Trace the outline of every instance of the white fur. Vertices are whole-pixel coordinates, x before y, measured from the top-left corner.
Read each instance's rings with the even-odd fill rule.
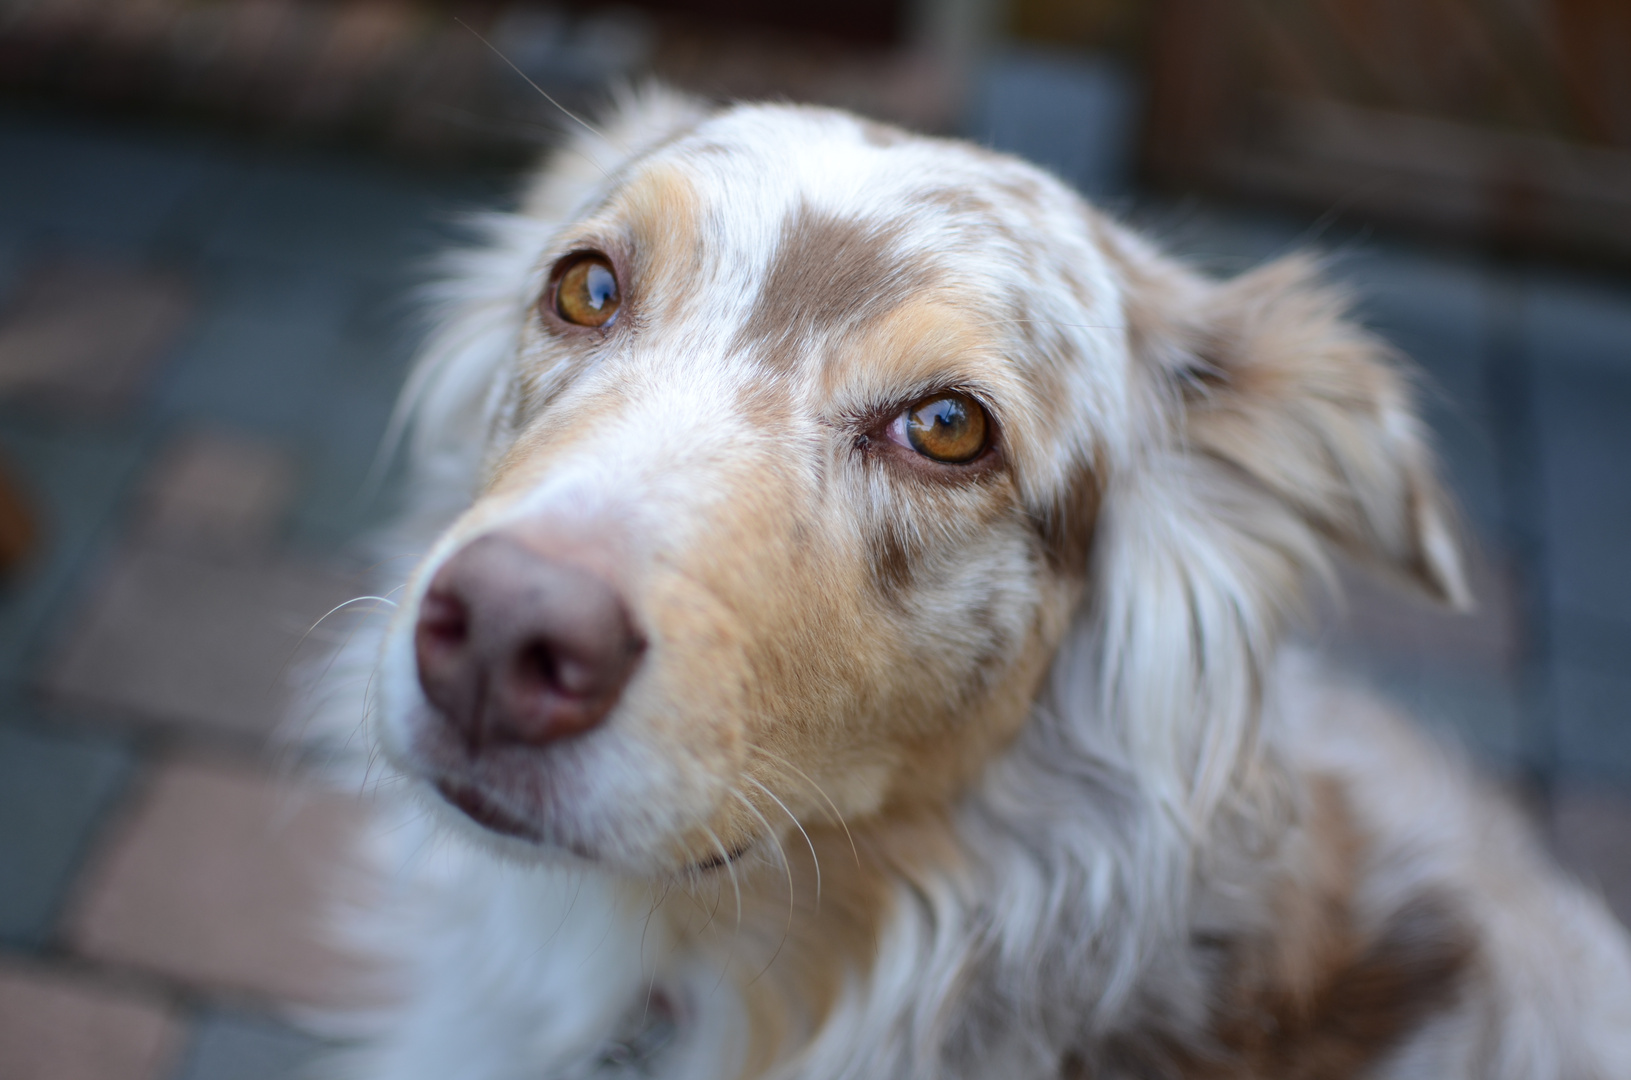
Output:
[[[924,881],[899,881],[873,966],[850,974],[834,1012],[774,1065],[776,1078],[1058,1077],[1064,1051],[1082,1052],[1143,1030],[1192,1034],[1208,1024],[1208,973],[1189,943],[1197,927],[1262,923],[1266,907],[1244,867],[1284,814],[1272,776],[1314,769],[1343,777],[1381,853],[1360,901],[1378,911],[1426,883],[1466,900],[1482,949],[1476,989],[1378,1067],[1388,1077],[1607,1077],[1631,1072],[1631,953],[1602,905],[1547,867],[1521,824],[1445,756],[1371,701],[1332,685],[1313,660],[1281,649],[1276,632],[1295,601],[1295,583],[1324,564],[1320,538],[1291,508],[1266,503],[1175,443],[1168,400],[1134,369],[1120,313],[1124,282],[1082,226],[1075,198],[1023,165],[925,143],[887,166],[1021,177],[1040,184],[1093,305],[1038,285],[1037,316],[1078,353],[1105,358],[1070,374],[1078,427],[1054,461],[1027,463],[1038,488],[1057,480],[1071,456],[1104,459],[1108,474],[1088,600],[1076,614],[1029,722],[953,808],[963,864]],[[423,570],[395,622],[351,646],[343,662],[377,697],[334,706],[332,727],[343,735],[366,713],[369,738],[392,762],[373,771],[377,825],[367,856],[385,884],[375,906],[354,921],[356,943],[384,963],[391,1006],[376,1013],[368,1039],[338,1065],[367,1080],[653,1075],[672,1078],[736,1076],[744,1064],[748,1018],[730,956],[668,938],[638,877],[581,862],[542,862],[435,807],[413,783],[398,783],[404,722],[420,707],[406,632]],[[519,389],[512,370],[535,350],[525,325],[547,269],[542,255],[560,228],[592,211],[641,155],[701,123],[733,150],[699,170],[776,170],[791,180],[731,209],[741,222],[699,300],[718,314],[683,343],[692,365],[665,384],[675,409],[719,416],[712,443],[679,436],[661,415],[632,414],[563,461],[509,515],[550,507],[583,521],[617,514],[679,546],[705,498],[693,489],[745,433],[731,426],[725,339],[744,316],[796,193],[854,216],[910,216],[890,178],[861,144],[825,136],[854,122],[837,114],[747,108],[713,122],[686,100],[653,93],[627,101],[602,137],[578,136],[534,186],[520,213],[484,219],[482,247],[460,256],[438,301],[438,327],[403,397],[414,501],[390,546],[437,561],[469,534],[446,535],[514,435],[518,395],[545,403],[572,392],[572,373],[546,365]],[[581,753],[583,825],[634,863],[651,855],[645,838],[688,821],[687,799],[710,798],[657,745],[598,731]],[[642,1060],[622,1061],[648,1028],[652,987],[678,1003],[674,1036]],[[1437,565],[1454,562],[1447,531],[1435,517],[1423,527]],[[952,622],[965,595],[954,582],[936,602]],[[927,252],[956,242],[930,232],[909,236]],[[731,883],[721,879],[719,919],[731,919]],[[1109,1057],[1087,1075],[1118,1076]]]

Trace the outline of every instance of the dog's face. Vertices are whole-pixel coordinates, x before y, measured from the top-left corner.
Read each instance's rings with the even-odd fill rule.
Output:
[[[387,738],[404,763],[498,830],[648,872],[719,861],[796,816],[856,816],[942,798],[1018,727],[1083,585],[1096,494],[1096,417],[1124,412],[1121,299],[1077,199],[1032,169],[952,144],[900,138],[834,114],[780,109],[730,113],[634,163],[539,255],[540,285],[514,369],[502,448],[479,501],[449,530],[416,578],[411,606],[464,605],[439,632],[404,618],[393,639]],[[483,619],[532,620],[482,593],[488,576],[526,592],[530,558],[591,578],[613,624],[605,651],[623,653],[569,733],[528,735],[499,715],[498,689],[472,704],[458,655]],[[484,536],[491,552],[443,597],[433,584]],[[454,670],[444,696],[415,668],[440,662]],[[546,581],[531,603],[586,606]],[[520,658],[485,658],[495,687]],[[535,677],[560,680],[534,647]]]
[[[1042,678],[1090,584],[1089,557],[1106,484],[1163,408],[1139,362],[1128,266],[1090,211],[1060,184],[1024,164],[956,144],[913,138],[825,111],[746,107],[721,114],[624,165],[537,256],[528,317],[509,373],[484,489],[417,571],[385,649],[383,742],[395,760],[517,851],[567,852],[636,874],[718,866],[797,819],[905,813],[946,802],[1025,722]]]

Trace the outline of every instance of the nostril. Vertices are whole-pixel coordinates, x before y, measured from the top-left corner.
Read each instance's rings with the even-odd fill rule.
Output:
[[[541,690],[559,688],[559,666],[554,650],[547,640],[536,639],[525,644],[516,654],[515,673],[518,681],[524,686]]]
[[[417,629],[421,647],[430,647],[443,651],[455,651],[467,643],[470,631],[470,612],[466,603],[456,595],[446,591],[433,589],[424,596],[421,604]]]
[[[525,643],[517,652],[513,669],[519,688],[536,692],[547,691],[573,698],[589,698],[603,691],[605,680],[594,665],[576,660],[557,643],[541,637]]]

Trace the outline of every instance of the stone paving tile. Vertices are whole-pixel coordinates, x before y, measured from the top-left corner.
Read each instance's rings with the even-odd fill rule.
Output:
[[[38,965],[0,959],[0,1075],[9,1080],[160,1080],[167,1075],[183,1040],[182,1028],[170,1009],[161,1002],[102,986],[90,980],[63,974]]]
[[[1621,921],[1631,928],[1631,796],[1610,789],[1564,788],[1554,801],[1552,831],[1562,859],[1588,882],[1600,888]]]
[[[324,1049],[321,1042],[264,1018],[224,1013],[207,1015],[197,1023],[193,1041],[174,1080],[289,1080],[308,1075],[310,1067]]]
[[[1596,670],[1560,659],[1552,665],[1551,677],[1554,708],[1553,728],[1558,759],[1565,776],[1619,784],[1631,791],[1631,664],[1614,671]]]
[[[55,925],[56,915],[94,832],[129,779],[133,763],[129,748],[111,739],[0,726],[0,883],[0,940],[28,946],[44,944]]]
[[[1625,619],[1631,611],[1631,518],[1631,374],[1559,365],[1538,370],[1537,412],[1543,443],[1540,466],[1544,497],[1546,555],[1550,574],[1549,593],[1553,604],[1606,619]]]
[[[301,543],[332,548],[344,544],[377,519],[381,508],[364,500],[367,478],[413,347],[412,308],[400,300],[386,301],[383,287],[329,273],[315,274],[264,268],[232,271],[215,282],[216,300],[200,319],[199,328],[161,379],[155,397],[160,411],[183,422],[234,425],[299,447],[303,482],[296,502],[292,534]]]
[[[174,273],[112,263],[81,260],[44,262],[27,275],[0,323],[0,394],[23,397],[58,408],[98,415],[114,413],[128,406],[151,372],[185,326],[192,309],[191,289]]]
[[[353,798],[274,778],[247,766],[180,758],[162,765],[139,803],[86,876],[82,892],[67,922],[69,943],[77,952],[103,961],[132,965],[203,987],[305,1004],[339,1004],[345,1000],[350,968],[324,941],[326,910],[357,821],[358,804]]]
[[[203,429],[175,440],[160,456],[144,486],[136,527],[142,542],[171,549],[210,552],[262,549],[270,546],[294,498],[296,472],[291,457],[274,444],[218,429]]]
[[[274,436],[297,437],[310,434],[312,407],[321,403],[333,359],[357,298],[358,282],[325,265],[290,267],[231,264],[209,267],[201,277],[201,312],[195,327],[155,386],[153,402],[159,414],[182,421],[225,425]]]
[[[0,586],[0,685],[14,685],[37,680],[42,653],[48,652],[51,635],[61,627],[64,607],[85,567],[112,542],[111,529],[129,485],[148,452],[149,438],[144,431],[76,429],[67,437],[35,418],[0,414],[0,450],[34,512],[41,531],[36,555]]]
[[[52,696],[68,702],[107,710],[120,717],[151,722],[173,722],[257,737],[269,735],[282,717],[288,697],[288,672],[316,647],[302,651],[303,640],[320,617],[357,592],[351,580],[325,567],[284,559],[217,560],[149,547],[127,549],[115,560],[62,651],[49,666],[42,685]]]

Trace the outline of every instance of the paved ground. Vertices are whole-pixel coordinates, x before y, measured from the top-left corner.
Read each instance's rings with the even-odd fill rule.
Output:
[[[343,842],[353,808],[270,761],[265,738],[279,711],[280,671],[314,650],[301,636],[313,617],[359,589],[344,545],[382,512],[359,495],[412,339],[401,296],[458,211],[501,198],[502,182],[432,174],[341,156],[241,145],[155,129],[0,111],[0,457],[35,503],[45,528],[44,554],[0,591],[0,1076],[60,1080],[260,1080],[289,1074],[318,1046],[289,1021],[336,993],[338,960],[310,930],[323,860]],[[1315,633],[1408,702],[1421,706],[1498,772],[1553,782],[1548,817],[1563,850],[1631,909],[1631,560],[1631,289],[1626,282],[1343,235],[1335,269],[1364,291],[1366,316],[1425,365],[1436,388],[1432,416],[1481,545],[1485,611],[1473,620],[1443,617],[1362,582],[1350,616]],[[1151,204],[1134,211],[1179,246],[1227,271],[1309,241],[1309,221]]]

